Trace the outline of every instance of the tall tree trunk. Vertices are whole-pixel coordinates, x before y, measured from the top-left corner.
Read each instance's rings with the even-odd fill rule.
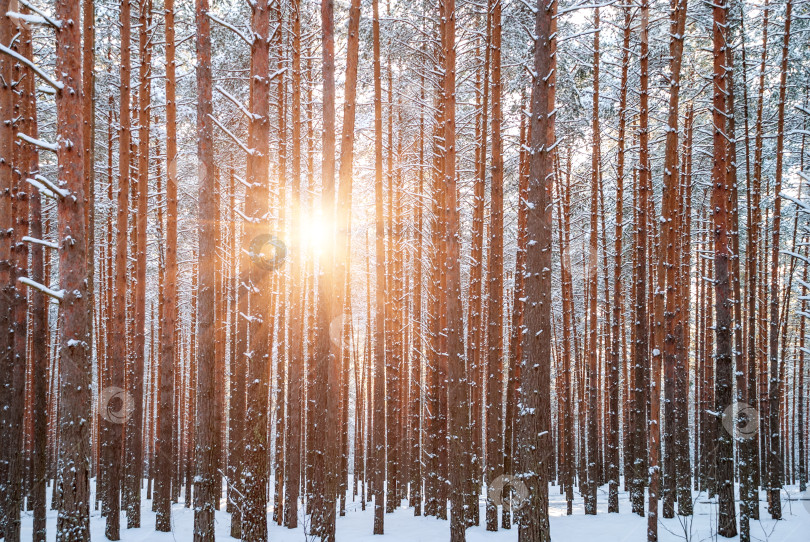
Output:
[[[29,199],[26,178],[33,177],[38,168],[37,151],[35,145],[18,145],[11,159],[15,165],[10,194],[12,201],[12,228],[2,233],[11,237],[11,292],[9,351],[2,356],[3,361],[4,385],[8,396],[3,402],[2,430],[5,436],[8,453],[7,472],[2,472],[5,491],[1,495],[5,518],[5,541],[20,541],[21,514],[24,498],[25,464],[23,454],[16,452],[25,448],[25,428],[26,368],[28,345],[28,300],[25,291],[16,281],[26,275],[28,268],[29,245],[26,241],[29,230]],[[34,73],[18,62],[11,73],[16,96],[11,121],[17,134],[27,134],[37,127],[31,120],[36,116],[34,97]],[[25,58],[33,58],[30,29],[17,25],[18,39],[11,45],[12,49]]]
[[[90,311],[88,321],[90,328],[91,341],[96,339],[95,329],[93,324],[96,304],[95,299],[95,174],[94,166],[95,134],[95,0],[84,0],[82,8],[82,22],[83,30],[82,55],[83,130],[85,148],[84,153],[85,187],[86,202],[85,211],[85,218],[87,238],[87,270],[89,303]]]
[[[270,331],[272,341],[276,344],[278,353],[275,362],[272,366],[276,369],[272,391],[274,398],[274,452],[272,469],[274,474],[273,519],[279,525],[283,524],[284,506],[284,444],[286,432],[284,427],[286,406],[285,399],[285,390],[287,381],[286,358],[287,349],[286,345],[287,329],[286,321],[287,307],[287,275],[283,270],[274,278],[273,289],[273,306],[277,307]],[[275,199],[278,210],[279,229],[283,232],[286,221],[286,186],[285,181],[287,173],[286,104],[286,87],[285,78],[279,74],[275,79],[277,83],[276,101],[278,120],[277,132],[278,148],[278,161],[275,167],[278,179],[278,195]],[[283,12],[281,3],[277,2],[272,10],[276,27],[271,45],[276,50],[277,70],[283,70],[285,63],[283,29]],[[272,434],[268,427],[268,435]]]
[[[328,246],[323,247],[318,259],[318,296],[315,362],[316,393],[321,399],[323,407],[317,410],[317,433],[314,440],[314,473],[313,534],[326,541],[333,541],[335,536],[335,501],[339,468],[337,461],[338,447],[338,407],[339,375],[337,366],[339,341],[330,341],[330,330],[333,317],[341,307],[337,302],[339,292],[333,267],[335,260],[334,236],[335,218],[334,206],[335,198],[335,118],[334,11],[333,0],[321,0],[323,101],[322,178],[321,209],[324,222],[329,229]]]
[[[3,362],[1,377],[2,403],[7,404],[11,399],[9,395],[9,366],[6,362],[11,362],[11,350],[12,304],[16,293],[12,275],[12,235],[5,233],[13,231],[13,206],[11,193],[14,174],[13,156],[15,151],[14,116],[15,95],[14,94],[12,68],[16,62],[10,55],[1,55],[0,60],[0,74],[2,81],[0,88],[0,107],[3,117],[0,127],[0,203],[0,227],[4,234],[0,236],[0,305],[0,352]],[[7,517],[6,502],[8,487],[8,466],[10,450],[4,447],[0,456],[0,530],[4,535]],[[0,43],[4,45],[9,44],[15,34],[12,19],[4,15],[0,20]],[[5,14],[10,6],[9,0],[0,0],[0,11]],[[0,423],[5,431],[6,415],[3,413]]]
[[[220,490],[215,486],[216,476],[215,440],[218,430],[214,409],[216,385],[215,326],[216,248],[214,242],[216,235],[216,225],[209,219],[217,214],[218,198],[213,189],[216,183],[215,174],[212,117],[212,80],[210,22],[208,16],[209,0],[196,0],[197,105],[198,211],[198,241],[199,245],[198,266],[198,343],[196,365],[195,423],[196,455],[194,506],[194,542],[214,542],[214,511]]]
[[[470,261],[470,274],[469,285],[467,357],[471,376],[471,403],[472,407],[471,430],[473,441],[473,450],[476,457],[473,465],[476,490],[479,490],[480,480],[479,471],[484,459],[484,444],[485,424],[483,414],[483,406],[486,370],[481,358],[481,353],[486,343],[486,331],[483,325],[483,258],[486,172],[489,96],[489,71],[491,51],[491,23],[492,3],[496,0],[488,0],[485,17],[485,34],[483,39],[484,51],[482,69],[476,72],[476,105],[479,106],[476,123],[476,155]],[[487,498],[486,514],[487,530],[497,530],[497,507],[492,500]],[[476,44],[476,57],[480,57],[480,47]],[[488,475],[485,480],[490,483]],[[421,163],[424,156],[420,156]]]
[[[139,54],[140,58],[138,102],[138,161],[136,190],[137,196],[137,209],[136,214],[137,228],[135,273],[134,304],[135,335],[133,339],[134,357],[129,392],[133,399],[133,410],[125,428],[128,467],[125,493],[130,494],[127,503],[127,528],[140,528],[140,489],[143,465],[143,444],[141,437],[143,426],[143,383],[145,352],[146,274],[148,198],[151,84],[151,45],[148,32],[151,20],[151,1],[142,0],[139,9]]]
[[[270,43],[272,39],[270,22],[271,8],[269,0],[263,0],[252,7],[251,26],[255,38],[251,45],[251,61],[250,108],[253,118],[249,124],[248,145],[252,151],[247,157],[246,175],[250,182],[245,201],[245,214],[249,220],[244,224],[243,247],[251,255],[242,274],[246,277],[250,294],[247,345],[247,405],[244,432],[245,437],[243,482],[244,486],[241,514],[242,538],[246,540],[266,541],[268,536],[267,513],[268,469],[268,416],[269,368],[272,346],[269,342],[272,331],[272,267],[267,269],[257,257],[278,258],[279,254],[266,251],[275,249],[267,232],[266,216],[269,210],[270,181],[269,176],[270,100]]]
[[[83,541],[90,538],[89,514],[90,426],[87,421],[91,419],[91,345],[87,321],[89,310],[87,291],[87,269],[84,179],[84,144],[80,57],[75,52],[80,48],[79,4],[71,0],[58,0],[54,16],[65,24],[56,32],[56,72],[63,88],[56,93],[58,158],[58,176],[60,187],[69,194],[59,200],[59,285],[64,296],[60,299],[59,390],[59,473],[61,489],[57,522],[57,542]]]
[[[619,374],[623,359],[621,355],[620,332],[623,299],[621,270],[622,264],[622,257],[624,178],[626,154],[627,95],[629,61],[631,12],[629,7],[623,8],[624,18],[620,91],[617,169],[617,177],[614,252],[614,281],[611,323],[612,329],[611,359],[608,371],[608,441],[607,452],[609,494],[608,499],[608,513],[619,513],[618,487],[619,480]]]
[[[341,316],[335,320],[340,324],[338,333],[342,334],[342,340],[332,340],[332,345],[343,349],[339,356],[342,372],[341,383],[339,391],[341,395],[340,464],[337,490],[340,498],[340,515],[345,516],[345,502],[348,479],[348,417],[350,361],[349,347],[351,324],[351,299],[350,288],[352,180],[354,157],[356,95],[359,46],[360,0],[353,0],[350,7],[348,34],[349,38],[344,91],[343,123],[340,144],[341,148],[337,205],[339,211],[336,222],[338,235],[335,244],[337,248],[336,263],[337,276],[334,284],[338,288],[335,304],[335,312],[341,311]]]
[[[715,292],[716,378],[715,412],[723,413],[732,404],[733,368],[731,337],[731,328],[733,324],[728,268],[730,255],[728,235],[728,179],[727,170],[729,161],[728,146],[724,129],[726,125],[727,63],[726,55],[727,31],[726,21],[727,9],[725,2],[721,1],[713,7],[713,54],[714,58],[713,91],[714,153],[712,175],[713,188],[711,198],[714,233]],[[718,534],[725,537],[735,537],[737,532],[734,502],[733,470],[733,438],[723,427],[722,420],[719,415],[716,422],[717,454],[717,476],[719,504]]]
[[[582,473],[586,481],[584,488],[585,514],[596,515],[598,478],[597,471],[598,424],[597,413],[597,375],[598,371],[597,350],[597,337],[598,329],[597,314],[598,292],[598,217],[600,158],[599,87],[599,50],[600,44],[598,31],[600,24],[599,9],[595,8],[594,25],[598,32],[594,32],[592,132],[590,204],[589,256],[587,267],[588,276],[587,283],[588,294],[587,298],[588,330],[588,396],[587,435],[586,450],[587,472]]]
[[[490,243],[488,257],[487,296],[487,354],[486,389],[487,483],[490,487],[503,472],[503,400],[502,395],[504,370],[503,363],[503,314],[505,299],[503,288],[503,176],[504,172],[503,155],[503,143],[501,133],[502,116],[501,79],[501,45],[502,25],[501,20],[502,0],[493,0],[492,15],[492,171],[490,198]],[[487,530],[497,531],[497,506],[487,498]]]
[[[780,402],[782,385],[780,373],[785,361],[779,358],[779,340],[778,336],[779,326],[779,266],[781,215],[781,193],[783,169],[786,87],[792,7],[792,1],[788,0],[786,4],[780,76],[776,150],[776,167],[774,179],[774,195],[771,267],[770,284],[770,317],[769,340],[770,370],[768,393],[769,404],[768,415],[769,454],[768,459],[768,491],[769,511],[773,519],[777,520],[782,518],[781,499],[780,495],[782,486],[783,467],[782,456],[782,442],[780,426]]]
[[[449,464],[450,502],[450,542],[464,542],[466,529],[465,494],[469,461],[469,392],[464,351],[464,331],[461,301],[461,271],[460,226],[456,172],[456,93],[456,48],[455,41],[456,13],[455,0],[443,0],[441,6],[443,15],[441,28],[444,65],[442,90],[444,151],[443,160],[443,212],[446,217],[445,226],[446,257],[445,264],[447,305],[446,318],[448,408]]]
[[[399,502],[399,423],[400,403],[399,398],[401,373],[400,368],[401,358],[398,346],[400,339],[400,328],[396,321],[398,295],[396,291],[396,241],[394,227],[395,215],[394,164],[394,111],[392,55],[390,50],[391,38],[386,39],[388,127],[387,132],[387,158],[386,181],[387,187],[386,248],[386,288],[385,292],[386,330],[385,336],[386,360],[386,490],[389,497],[386,501],[386,513],[393,513]],[[391,1],[387,0],[387,18],[391,19]]]
[[[689,308],[691,272],[691,219],[692,197],[692,147],[694,110],[691,103],[687,110],[685,125],[685,136],[683,146],[683,165],[680,172],[681,176],[680,201],[682,212],[676,215],[679,222],[675,230],[677,237],[672,242],[678,244],[677,272],[675,277],[676,297],[676,306],[681,316],[675,326],[676,346],[679,362],[676,368],[676,397],[679,419],[677,423],[677,455],[676,459],[678,514],[683,515],[693,515],[693,503],[691,490],[692,478],[689,449],[689,411],[688,404],[689,366],[688,359],[690,332],[690,312]]]
[[[636,248],[634,278],[634,304],[635,338],[632,389],[631,398],[633,443],[632,449],[633,463],[632,483],[630,488],[632,511],[640,515],[644,515],[644,488],[647,478],[646,460],[647,452],[646,432],[647,428],[647,410],[646,406],[648,393],[647,370],[649,363],[649,349],[647,291],[647,246],[649,182],[650,173],[649,164],[648,90],[649,86],[649,1],[642,0],[641,7],[640,51],[639,154],[636,223]]]
[[[560,268],[561,280],[563,337],[562,342],[562,383],[563,419],[559,426],[564,433],[562,444],[564,451],[562,459],[562,482],[566,497],[566,515],[573,514],[573,484],[575,469],[574,415],[572,385],[572,368],[573,302],[570,250],[570,222],[569,218],[570,194],[571,151],[567,151],[565,185],[558,176],[557,190],[558,198],[558,232],[560,244]]]
[[[14,111],[15,97],[13,82],[13,66],[18,62],[12,56],[3,54],[0,58],[0,111],[3,116],[0,126],[0,206],[0,256],[0,359],[3,363],[0,367],[0,400],[4,406],[11,401],[10,379],[12,358],[13,322],[13,304],[17,294],[13,276],[12,241],[14,227],[12,190],[15,176],[14,167],[15,141]],[[8,480],[11,449],[4,446],[0,452],[0,532],[4,535],[8,517],[7,502],[9,489]],[[4,15],[10,8],[10,0],[0,0],[0,43],[4,46],[9,45],[16,32],[11,18]],[[5,436],[7,430],[7,414],[5,410],[0,415],[0,428]]]
[[[520,510],[518,538],[520,542],[543,542],[551,540],[548,511],[547,463],[552,457],[550,437],[551,284],[552,226],[550,199],[553,166],[550,148],[556,143],[548,139],[555,119],[549,113],[550,74],[554,68],[551,54],[552,8],[547,3],[537,2],[531,106],[529,176],[528,196],[523,205],[528,205],[527,222],[528,239],[525,281],[525,326],[520,367],[520,388],[519,409],[517,413],[519,461],[519,478],[527,487],[529,494],[528,501]]]
[[[676,344],[676,328],[682,315],[677,312],[676,280],[678,253],[676,242],[680,195],[680,179],[678,150],[679,120],[680,76],[682,62],[684,34],[687,6],[683,0],[673,0],[670,4],[669,83],[670,92],[668,108],[668,119],[665,146],[662,203],[662,220],[660,250],[659,256],[665,268],[665,276],[658,279],[665,298],[663,360],[665,368],[664,390],[666,395],[667,410],[674,413],[664,423],[664,517],[673,517],[676,483],[676,457],[679,453],[676,443],[681,418],[677,395],[676,374],[685,369],[684,360],[679,359]]]
[[[196,475],[196,431],[197,399],[196,395],[197,385],[197,349],[198,298],[199,270],[197,254],[193,250],[191,277],[191,285],[193,294],[191,296],[191,315],[189,327],[188,383],[187,388],[189,397],[188,406],[188,441],[194,444],[187,447],[186,454],[187,469],[185,499],[185,506],[190,507],[193,500],[192,489],[197,490],[194,486],[194,479]]]
[[[130,3],[125,0],[121,2],[120,24],[121,28],[119,123],[119,174],[117,204],[117,223],[115,264],[113,329],[111,358],[109,366],[109,390],[103,397],[108,404],[115,395],[128,402],[130,397],[126,395],[124,374],[126,363],[126,329],[127,307],[126,301],[127,283],[129,194],[130,188],[130,161],[131,127],[130,108],[131,20]],[[121,488],[122,442],[123,433],[121,424],[125,419],[102,414],[107,426],[108,445],[107,450],[106,508],[107,512],[105,534],[109,540],[120,540],[120,521],[119,517]]]
[[[422,416],[423,392],[423,349],[427,343],[422,338],[424,334],[422,302],[422,281],[423,241],[422,237],[423,219],[424,171],[424,135],[425,131],[424,107],[420,104],[419,157],[417,199],[414,203],[415,222],[413,227],[415,250],[413,265],[415,273],[413,295],[413,317],[415,321],[411,324],[415,329],[412,343],[411,364],[412,362],[411,377],[410,423],[411,432],[410,495],[410,504],[414,509],[414,516],[422,516],[422,487],[423,479],[422,456],[423,420]],[[424,102],[424,75],[420,92],[421,101]]]
[[[380,29],[378,0],[373,0],[373,66],[374,88],[375,163],[375,251],[376,265],[374,343],[374,360],[373,383],[374,388],[373,407],[373,457],[374,473],[372,483],[374,498],[374,520],[373,533],[383,535],[384,531],[385,494],[384,490],[385,464],[385,405],[384,396],[385,374],[385,312],[384,299],[385,285],[383,201],[383,187],[382,170],[383,158],[381,65],[380,60]]]
[[[301,477],[300,458],[301,453],[302,433],[299,421],[302,411],[303,388],[302,384],[304,359],[303,344],[304,304],[302,277],[304,262],[301,251],[295,251],[295,259],[292,263],[290,294],[290,344],[287,425],[289,433],[286,440],[286,479],[285,524],[289,529],[297,528],[299,487]],[[302,193],[300,184],[301,172],[301,1],[296,0],[292,3],[291,10],[293,43],[292,48],[292,152],[291,219],[293,224],[304,219],[301,214]]]
[[[45,340],[32,340],[31,345],[31,360],[33,387],[32,419],[33,444],[31,452],[31,486],[30,495],[33,511],[33,542],[46,542],[46,500],[48,414],[47,401],[48,379],[48,348]],[[48,304],[46,297],[42,295],[34,295],[31,299],[30,326],[31,336],[43,338],[49,333]],[[36,239],[43,239],[42,194],[37,190],[33,190],[30,197],[30,235]],[[31,248],[30,279],[44,285],[47,281],[44,271],[45,249],[42,244],[34,243]],[[38,127],[35,95],[31,94],[30,115],[26,133],[32,137],[38,137]],[[26,168],[32,175],[39,170],[39,159],[35,147],[31,147],[30,161]],[[24,34],[23,40],[26,48],[31,46],[30,34]],[[30,58],[30,49],[26,57]],[[29,82],[33,86],[33,79]]]
[[[169,532],[171,528],[170,474],[175,457],[171,452],[174,435],[174,365],[177,358],[176,334],[177,320],[177,189],[177,148],[176,117],[177,113],[175,45],[175,17],[174,0],[165,0],[166,78],[166,201],[166,238],[164,286],[162,299],[163,309],[160,324],[160,353],[158,368],[157,454],[154,459],[156,463],[156,531]]]

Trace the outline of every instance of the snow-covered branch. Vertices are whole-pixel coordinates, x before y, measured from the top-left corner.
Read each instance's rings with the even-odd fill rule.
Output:
[[[246,106],[229,93],[219,85],[216,85],[214,88],[224,96],[239,109],[246,116],[250,119],[255,119],[256,117],[248,110]]]
[[[234,174],[234,178],[244,186],[249,189],[253,187],[253,184],[247,181],[243,178],[238,175]]]
[[[15,19],[29,24],[47,25],[51,24],[47,20],[40,16],[24,14],[12,11],[6,12],[6,16],[11,19]]]
[[[786,255],[799,259],[805,262],[806,263],[810,263],[810,259],[800,254],[791,251],[785,250],[781,250],[780,253]]]
[[[804,288],[809,289],[810,289],[810,283],[806,282],[800,278],[798,277],[794,277],[794,279],[798,284]]]
[[[31,178],[27,178],[26,181],[33,186],[38,189],[41,194],[52,199],[57,199],[57,195],[44,185],[36,180]]]
[[[31,144],[50,151],[54,152],[58,152],[58,145],[54,143],[51,143],[38,139],[32,137],[20,132],[17,135],[17,137]]]
[[[40,174],[35,174],[35,180],[44,185],[49,190],[55,194],[61,197],[67,197],[70,193],[66,190],[60,188],[54,183]]]
[[[281,75],[287,71],[287,67],[282,67],[269,75],[268,78],[268,82],[272,81],[277,77]]]
[[[531,5],[524,0],[519,0],[532,14],[536,14],[538,10],[536,7]]]
[[[61,28],[62,24],[60,20],[55,19],[44,12],[26,0],[19,0],[19,2],[22,6],[26,7],[44,19],[47,23],[56,28]]]
[[[810,213],[810,205],[798,199],[783,192],[779,192],[779,196],[790,201],[794,203],[798,206],[800,211],[807,213]]]
[[[566,8],[558,10],[558,12],[552,17],[558,18],[564,15],[578,10],[589,9],[601,8],[611,6],[617,2],[614,0],[607,1],[609,2],[589,4],[582,2]]]
[[[261,317],[247,315],[241,312],[238,314],[244,319],[250,323],[256,322],[260,324],[262,320]]]
[[[249,155],[254,155],[255,151],[246,146],[238,137],[229,130],[212,115],[208,113],[208,117],[222,130],[239,146]]]
[[[19,282],[28,286],[34,288],[51,297],[55,299],[60,301],[64,299],[64,290],[54,290],[48,287],[30,279],[26,277],[19,277],[18,280]]]
[[[64,87],[63,83],[55,80],[46,74],[37,66],[32,62],[14,51],[0,44],[0,52],[7,54],[30,68],[46,82],[56,90],[62,90]]]
[[[28,242],[41,245],[50,248],[55,249],[59,248],[57,244],[46,240],[39,239],[27,236],[22,237],[22,241]]]
[[[252,40],[248,38],[245,34],[236,28],[236,27],[217,17],[208,11],[207,10],[206,14],[212,21],[216,22],[222,26],[231,30],[235,33],[250,46],[252,46]]]
[[[234,209],[234,212],[240,216],[245,222],[251,223],[255,223],[257,221],[256,220],[252,218],[247,216],[238,209]]]

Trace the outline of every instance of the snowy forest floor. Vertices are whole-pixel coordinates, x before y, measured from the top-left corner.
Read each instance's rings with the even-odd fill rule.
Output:
[[[585,516],[581,495],[575,494],[573,515],[566,517],[566,503],[557,486],[551,486],[549,508],[552,539],[556,542],[575,542],[595,540],[610,542],[642,542],[646,540],[646,519],[631,513],[627,493],[620,492],[620,514],[607,514],[607,485],[599,488],[598,515]],[[369,502],[363,512],[359,500],[348,497],[346,516],[337,518],[336,536],[338,541],[365,542],[429,542],[449,540],[449,522],[431,517],[414,517],[412,508],[402,507],[385,516],[385,536],[373,536],[373,506]],[[783,521],[773,521],[767,512],[763,493],[760,500],[761,507],[760,520],[751,523],[752,540],[774,542],[806,542],[810,537],[810,491],[800,494],[797,486],[788,486],[782,491]],[[694,492],[695,516],[685,518],[659,519],[659,538],[660,542],[681,541],[699,542],[738,539],[723,539],[716,536],[717,502],[703,494]],[[159,533],[154,530],[155,515],[144,490],[142,509],[142,529],[126,529],[125,515],[122,511],[121,540],[129,542],[172,542],[192,540],[193,524],[193,511],[181,502],[172,506],[172,533]],[[504,542],[517,540],[517,528],[488,533],[483,526],[484,501],[481,497],[481,526],[467,529],[467,541],[472,542]],[[291,530],[277,525],[269,515],[269,540],[273,542],[304,542],[308,540],[299,518],[299,528]],[[220,541],[229,541],[230,514],[219,510],[216,514],[216,538]],[[91,512],[91,536],[94,541],[104,540],[105,521],[97,509]],[[32,512],[23,512],[22,540],[32,540]],[[56,511],[50,509],[47,516],[47,540],[55,540]]]

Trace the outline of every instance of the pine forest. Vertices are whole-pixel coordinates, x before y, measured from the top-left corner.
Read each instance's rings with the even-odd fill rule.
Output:
[[[808,412],[810,405],[810,0],[0,0],[0,538],[5,542],[149,541],[348,542],[807,541],[810,531]]]

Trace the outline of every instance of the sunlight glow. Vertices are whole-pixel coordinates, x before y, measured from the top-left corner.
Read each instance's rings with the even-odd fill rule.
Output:
[[[298,226],[291,236],[295,242],[299,245],[302,250],[309,251],[319,254],[329,246],[329,240],[333,238],[334,232],[321,213],[310,215],[301,215]]]

